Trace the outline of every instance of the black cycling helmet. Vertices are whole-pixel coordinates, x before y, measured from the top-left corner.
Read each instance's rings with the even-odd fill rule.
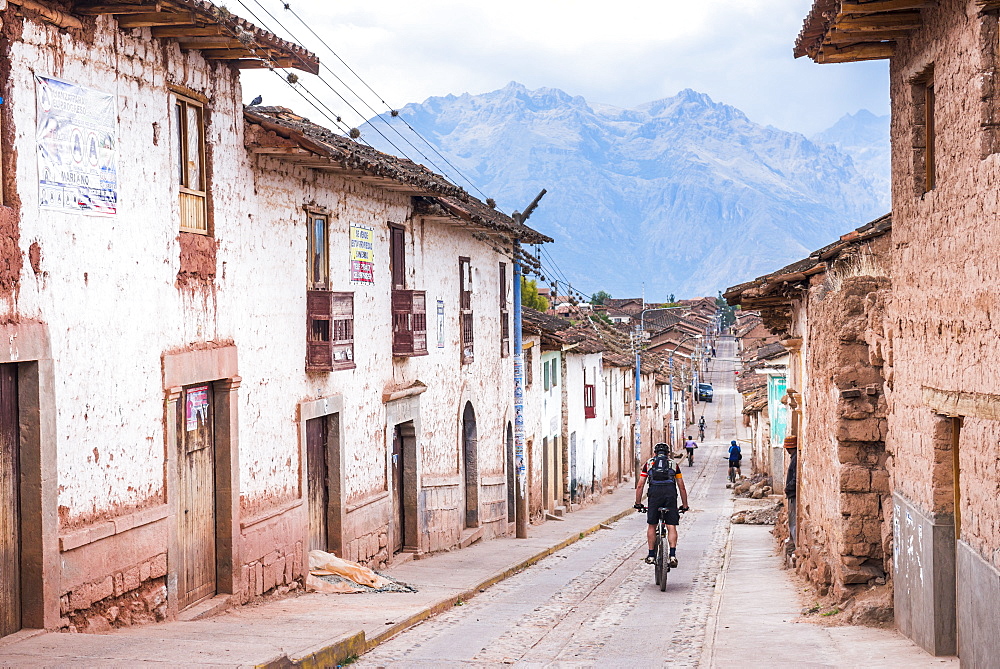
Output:
[[[654,453],[669,452],[669,448],[667,444],[660,442],[662,443],[657,443],[654,447]]]

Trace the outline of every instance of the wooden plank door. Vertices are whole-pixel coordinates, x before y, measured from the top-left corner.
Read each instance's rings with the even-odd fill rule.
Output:
[[[394,515],[392,549],[394,554],[402,551],[404,542],[405,512],[403,477],[404,466],[403,441],[398,425],[393,428],[392,453],[392,481],[394,501],[393,505]]]
[[[0,368],[0,638],[21,629],[20,554],[20,496],[19,437],[17,391],[17,364],[2,364]]]
[[[180,468],[179,505],[179,540],[180,566],[178,570],[179,608],[185,608],[216,593],[216,527],[215,482],[214,404],[211,384],[186,388],[183,395],[179,429],[179,464]]]
[[[306,427],[309,534],[309,550],[329,551],[328,530],[329,491],[328,452],[327,444],[328,432],[328,422],[326,416],[307,420]]]

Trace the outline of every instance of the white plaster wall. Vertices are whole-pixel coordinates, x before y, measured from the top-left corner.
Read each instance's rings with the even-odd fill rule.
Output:
[[[542,414],[541,437],[548,437],[550,442],[560,436],[561,432],[562,403],[561,394],[561,389],[563,382],[561,368],[561,353],[557,351],[549,351],[540,356],[541,362],[539,369],[539,376],[537,377],[542,399]],[[559,385],[551,387],[548,391],[544,391],[544,380],[541,366],[548,362],[551,366],[553,360],[559,372]]]
[[[293,424],[296,402],[339,393],[344,396],[344,478],[347,501],[358,502],[387,490],[388,451],[392,426],[387,426],[382,390],[421,381],[429,387],[420,399],[422,432],[418,436],[424,484],[457,484],[461,465],[461,417],[466,401],[476,410],[480,476],[498,476],[504,473],[505,424],[513,421],[513,357],[500,357],[499,263],[506,260],[461,227],[411,218],[411,198],[350,179],[261,159],[256,200],[269,206],[254,226],[261,231],[254,252],[283,281],[281,305],[257,304],[258,296],[251,290],[232,309],[253,313],[246,326],[260,320],[272,320],[267,336],[255,343],[254,361],[244,364],[245,411],[257,412],[243,423],[259,442],[260,461],[244,464],[244,493],[249,497],[266,497],[297,484],[299,455]],[[311,203],[331,210],[330,254],[331,290],[354,291],[355,369],[305,374],[305,291],[306,228],[304,206]],[[407,288],[427,291],[428,355],[405,359],[392,357],[389,221],[406,228]],[[474,272],[475,361],[462,366],[459,349],[459,256],[470,256]],[[352,222],[374,227],[375,284],[351,283],[349,273],[349,227]],[[233,282],[255,286],[263,271],[252,261],[233,274]],[[438,349],[436,303],[439,298],[445,302],[445,346]],[[259,414],[267,407],[279,407],[277,420]],[[272,350],[280,340],[283,351]]]
[[[567,406],[569,434],[576,433],[576,480],[578,488],[578,495],[585,491],[587,495],[595,481],[600,481],[606,471],[606,440],[602,413],[605,409],[603,393],[595,392],[595,408],[597,417],[589,419],[585,418],[584,400],[584,370],[586,370],[586,382],[595,384],[595,391],[600,388],[600,376],[603,364],[601,353],[591,354],[579,354],[569,351],[566,368],[566,382],[568,386],[568,397]]]
[[[64,527],[164,501],[164,444],[160,353],[195,341],[222,338],[212,313],[196,319],[190,311],[203,306],[186,303],[174,285],[179,263],[178,211],[170,144],[168,80],[202,92],[212,100],[209,142],[219,147],[240,143],[232,118],[240,97],[239,83],[226,65],[209,66],[198,54],[150,40],[147,34],[136,37],[119,30],[111,17],[99,17],[92,44],[84,44],[50,26],[25,21],[23,40],[11,45],[11,87],[3,95],[11,106],[16,130],[17,190],[21,200],[20,247],[25,254],[32,243],[40,244],[42,258],[39,276],[24,262],[16,310],[19,317],[39,319],[48,325],[55,360],[60,518]],[[96,217],[41,210],[38,206],[34,72],[116,95],[119,121],[119,211],[115,217]],[[243,185],[227,160],[215,160],[215,184]],[[216,222],[227,220],[223,185],[216,191]],[[202,331],[197,338],[188,334],[195,326]]]

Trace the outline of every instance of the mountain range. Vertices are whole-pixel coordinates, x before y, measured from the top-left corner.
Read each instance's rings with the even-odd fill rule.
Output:
[[[802,257],[888,210],[888,119],[862,110],[812,138],[752,122],[743,112],[691,89],[632,109],[595,104],[552,87],[533,90],[514,82],[485,94],[437,96],[368,122],[373,125],[395,124],[405,133],[404,119],[444,155],[450,165],[425,149],[428,165],[474,193],[490,195],[504,212],[522,209],[543,187],[549,191],[528,223],[557,240],[545,249],[546,280],[568,281],[585,296],[602,289],[617,297],[645,295],[652,300],[709,294],[769,272]],[[374,132],[365,132],[366,139],[381,150],[396,151]]]

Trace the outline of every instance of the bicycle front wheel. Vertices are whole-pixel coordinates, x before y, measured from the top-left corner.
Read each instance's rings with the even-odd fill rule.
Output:
[[[666,559],[663,553],[662,546],[662,542],[658,538],[656,548],[654,566],[654,576],[656,585],[660,585],[661,579],[661,570]]]
[[[667,537],[664,536],[659,539],[657,554],[662,556],[657,565],[659,573],[657,582],[661,591],[665,591],[667,582],[667,576],[669,572],[668,549]]]

